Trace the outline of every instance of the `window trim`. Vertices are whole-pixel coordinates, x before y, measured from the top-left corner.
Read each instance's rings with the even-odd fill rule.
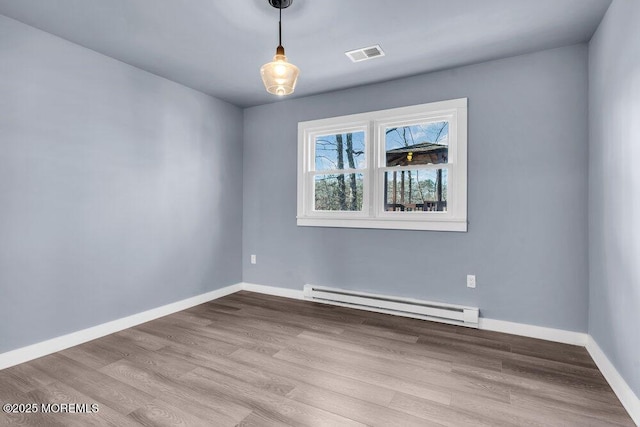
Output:
[[[297,226],[338,227],[448,231],[467,232],[467,97],[451,100],[302,122],[298,122],[297,222]],[[439,165],[419,165],[416,169],[448,169],[447,178],[447,212],[389,212],[384,210],[383,201],[379,200],[383,186],[386,163],[384,129],[391,125],[405,125],[443,120],[449,121],[449,146],[448,163]],[[355,212],[339,211],[314,211],[313,206],[314,182],[313,176],[337,171],[315,171],[315,137],[352,130],[365,131],[365,164],[363,169],[346,169],[340,173],[363,172],[363,210]],[[415,170],[416,166],[396,167],[392,170]]]

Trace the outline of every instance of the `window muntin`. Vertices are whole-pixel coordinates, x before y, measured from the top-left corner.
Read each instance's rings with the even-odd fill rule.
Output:
[[[466,231],[466,98],[435,103],[299,123],[298,225],[347,227]]]

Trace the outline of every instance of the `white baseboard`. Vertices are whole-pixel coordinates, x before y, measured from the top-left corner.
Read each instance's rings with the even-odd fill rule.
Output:
[[[170,314],[231,294],[243,289],[243,285],[239,283],[159,307],[82,330],[0,354],[0,370],[22,363],[84,343]]]
[[[250,283],[242,283],[242,289],[248,291],[265,294],[276,296],[284,297],[294,299],[303,300],[304,298],[303,290],[299,290],[293,289],[262,285]]]
[[[640,399],[633,391],[608,358],[593,338],[589,336],[586,344],[586,348],[601,372],[635,423],[640,426]]]
[[[587,334],[585,333],[564,330],[506,321],[486,318],[479,318],[479,329],[501,332],[522,336],[556,342],[580,346],[585,346],[587,342]]]

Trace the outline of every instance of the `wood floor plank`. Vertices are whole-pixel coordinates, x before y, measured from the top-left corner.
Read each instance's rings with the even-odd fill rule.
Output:
[[[169,326],[156,324],[153,321],[146,324],[140,325],[134,328],[152,335],[155,335],[168,341],[186,345],[191,347],[198,348],[215,353],[228,354],[234,351],[238,348],[236,345],[196,333],[196,332],[173,325]]]
[[[90,342],[61,351],[59,354],[82,364],[93,369],[99,369],[122,358],[121,354],[110,352],[98,347],[93,343]]]
[[[249,405],[251,409],[274,421],[292,425],[362,425],[362,424],[329,411],[322,410],[313,406],[307,405],[267,391],[259,389],[247,383],[206,368],[199,368],[185,376],[196,383],[204,382],[217,388],[227,396]]]
[[[326,320],[343,324],[362,324],[367,317],[366,313],[355,310],[340,310],[340,307],[319,304],[308,301],[288,300],[283,298],[247,293],[240,296],[230,295],[229,298],[242,298],[242,303],[251,306],[255,309],[277,313],[285,313],[296,314],[313,321]]]
[[[255,310],[242,309],[234,313],[224,313],[218,312],[206,314],[206,317],[215,321],[209,326],[214,327],[221,324],[231,324],[243,327],[249,327],[271,333],[274,332],[290,336],[296,336],[305,331],[319,331],[334,334],[343,333],[345,325],[337,322],[323,321],[310,323],[308,318],[301,316],[297,316],[293,313],[279,313],[272,311],[266,313]],[[408,339],[415,341],[418,337]]]
[[[301,366],[245,349],[240,349],[229,356],[234,359],[241,361],[249,365],[258,366],[272,373],[279,374],[296,381],[312,385],[332,391],[350,396],[382,406],[387,406],[395,394],[394,390],[358,380],[315,369],[309,366]],[[451,396],[447,393],[437,393],[437,399],[449,403]]]
[[[421,352],[415,345],[404,345],[400,343],[386,341],[378,338],[346,336],[342,333],[336,336],[305,331],[298,336],[299,340],[295,344],[309,348],[320,346],[334,351],[342,350],[348,352],[360,354],[364,358],[370,357],[378,360],[383,359],[384,363],[394,362],[403,364],[416,365],[426,369],[444,371],[451,371],[451,358],[438,353],[435,357],[426,350]]]
[[[303,366],[309,366],[315,369],[355,379],[383,387],[387,387],[394,390],[403,390],[410,394],[438,401],[447,401],[450,397],[451,390],[443,385],[437,385],[416,381],[415,379],[397,376],[393,370],[393,365],[388,365],[388,368],[383,372],[376,370],[372,370],[357,364],[346,364],[342,361],[329,361],[321,356],[319,357],[312,354],[295,351],[288,349],[274,355],[274,357]],[[495,398],[508,399],[508,396],[500,394]]]
[[[360,350],[359,356],[353,353],[358,353],[358,348],[354,344],[340,345],[343,351],[333,349],[331,347],[337,342],[323,339],[321,348],[315,347],[307,341],[297,346],[291,346],[286,350],[304,353],[311,353],[316,356],[320,354],[324,357],[337,363],[367,366],[368,371],[374,370],[381,373],[388,373],[391,368],[393,376],[409,380],[417,380],[425,384],[436,386],[441,389],[445,388],[449,391],[481,392],[498,400],[509,401],[509,388],[502,385],[484,381],[478,379],[473,381],[448,375],[452,364],[442,365],[442,361],[435,365],[429,365],[430,360],[414,355],[408,355],[403,353],[401,357],[385,351],[380,358],[380,351],[376,356],[372,356],[371,352],[363,351],[366,347]],[[345,347],[353,349],[352,354],[347,353]],[[309,338],[308,334],[301,334],[300,338]],[[275,357],[284,357],[284,353],[280,353]]]
[[[131,328],[126,330],[120,331],[114,334],[116,336],[126,338],[130,340],[140,347],[150,351],[154,351],[163,347],[170,344],[172,342],[161,337],[146,333],[142,331]]]
[[[555,368],[544,366],[535,366],[525,362],[510,360],[505,360],[503,363],[503,372],[515,374],[522,377],[537,378],[543,378],[549,382],[577,388],[598,391],[609,391],[610,387],[606,382],[603,377],[592,377],[582,376],[568,372],[563,372]]]
[[[469,336],[500,340],[511,345],[511,349],[513,353],[528,354],[543,358],[550,358],[560,361],[566,361],[578,365],[582,365],[586,367],[595,367],[595,364],[584,347],[567,344],[548,341],[515,335],[506,334],[498,332],[468,328],[459,328],[456,333]]]
[[[79,377],[72,377],[60,381],[84,394],[97,400],[107,405],[122,414],[127,414],[137,409],[154,400],[154,396],[141,392],[133,387],[112,378],[98,371],[94,371]]]
[[[182,312],[178,312],[165,317],[173,321],[177,324],[183,325],[204,326],[211,324],[212,320],[194,313],[189,313],[184,311]]]
[[[251,318],[265,322],[269,324],[273,323],[297,326],[305,330],[318,331],[336,334],[343,332],[346,323],[330,318],[332,317],[315,318],[312,313],[301,313],[277,311],[273,309],[265,309],[260,307],[252,306],[244,308],[240,311],[234,314],[247,318]]]
[[[433,364],[439,362],[445,362],[449,363],[454,362],[500,371],[502,367],[502,363],[501,359],[488,356],[458,352],[439,346],[421,345],[399,342],[378,337],[373,340],[369,337],[363,336],[351,331],[346,331],[336,337],[327,337],[315,332],[303,332],[300,337],[318,340],[327,339],[345,346],[357,344],[365,351],[393,356],[418,363]]]
[[[370,336],[376,338],[381,338],[389,340],[399,341],[412,344],[417,342],[419,337],[417,334],[390,330],[386,328],[382,328],[377,326],[363,324],[355,326],[350,325],[345,327],[345,331],[342,332],[343,335],[357,334],[361,336]]]
[[[201,344],[205,348],[212,346],[233,351],[239,347],[252,348],[260,347],[262,351],[272,354],[283,348],[276,342],[264,342],[256,337],[254,332],[242,328],[233,330],[229,330],[225,325],[218,324],[212,327],[211,325],[183,326],[175,324],[161,326],[155,331],[149,331],[157,334],[168,333],[167,338],[179,343],[192,346]],[[232,324],[230,327],[235,328]]]
[[[271,317],[255,315],[250,316],[240,311],[235,313],[219,313],[208,314],[207,318],[212,320],[211,327],[215,327],[221,324],[231,324],[240,327],[249,327],[269,332],[275,332],[289,336],[296,336],[306,329],[298,324],[277,319],[272,316]]]
[[[634,426],[633,422],[583,346],[574,346],[500,333],[241,291],[30,362],[0,371],[0,403],[97,403],[101,410],[96,414],[0,414],[0,425],[44,426],[48,427],[165,425],[228,426],[360,426],[365,425],[432,426]]]
[[[603,425],[603,421],[577,414],[563,411],[551,410],[541,411],[539,407],[533,406],[515,406],[513,405],[486,399],[481,396],[459,395],[453,395],[451,407],[468,414],[479,415],[487,419],[491,420],[493,425],[526,426],[537,426],[542,427],[553,426],[582,427]],[[608,421],[606,425],[612,425]]]
[[[195,369],[197,366],[184,360],[179,359],[172,357],[168,357],[158,351],[153,352],[147,351],[139,351],[139,352],[128,355],[125,359],[143,366],[166,377],[173,378],[179,378],[183,375]]]
[[[393,331],[410,335],[445,338],[453,342],[468,343],[480,346],[508,351],[511,351],[511,344],[499,340],[458,333],[457,330],[449,328],[444,330],[435,328],[425,327],[421,321],[414,319],[407,319],[409,322],[399,323],[390,323],[382,321],[366,320],[363,325],[374,326],[386,330]]]
[[[149,395],[154,396],[172,405],[177,405],[183,409],[188,409],[191,413],[198,414],[220,425],[234,425],[248,415],[251,411],[241,405],[235,404],[221,396],[212,395],[209,391],[190,387],[187,383],[170,378],[127,360],[121,360],[101,369],[102,372]]]
[[[452,368],[452,375],[456,376],[460,375],[470,379],[481,379],[485,382],[493,383],[507,387],[511,390],[511,394],[516,393],[520,393],[533,396],[545,395],[549,395],[559,402],[571,402],[575,401],[588,402],[592,402],[593,406],[607,405],[611,406],[620,405],[619,401],[613,392],[607,393],[571,387],[564,384],[558,384],[545,381],[544,378],[526,377],[519,376],[515,374],[465,366],[458,366],[454,364]]]
[[[63,383],[56,382],[29,393],[29,397],[35,402],[42,404],[67,403],[90,404],[98,404],[98,411],[90,413],[70,414],[60,413],[51,415],[45,418],[47,423],[52,421],[59,422],[63,425],[71,427],[100,426],[126,427],[131,426],[139,426],[139,424],[129,419],[125,416],[112,409],[107,405],[81,393]]]
[[[213,309],[217,311],[232,312],[240,310],[240,308],[225,304],[218,302],[218,301],[214,301],[201,304],[192,308],[185,310],[185,312],[190,312],[194,311],[197,312],[201,308],[208,310]]]
[[[56,379],[50,376],[45,372],[39,370],[29,363],[24,363],[0,371],[0,384],[7,387],[11,386],[22,392],[28,392],[41,386],[50,384],[56,381]]]
[[[524,355],[516,353],[509,353],[502,355],[503,361],[510,361],[517,364],[522,364],[534,367],[544,368],[552,372],[556,372],[559,374],[571,375],[584,378],[590,381],[601,384],[606,384],[606,380],[598,369],[593,367],[587,367],[570,363],[566,360],[559,361],[546,358],[541,358],[528,355]]]
[[[491,421],[478,416],[474,414],[470,415],[466,413],[458,411],[448,405],[446,405],[399,392],[394,397],[389,406],[390,408],[410,414],[426,420],[432,421],[450,427],[493,427],[494,425]]]
[[[259,411],[254,411],[244,419],[236,425],[239,427],[285,427],[289,426],[289,424],[271,419],[268,415],[266,415]]]
[[[190,313],[176,313],[153,320],[153,324],[157,327],[168,326],[176,326],[181,327],[187,329],[204,325],[210,322],[205,319],[194,315]]]
[[[255,346],[255,342],[260,342],[264,345],[268,344],[276,349],[281,349],[285,348],[294,336],[290,334],[281,333],[275,330],[267,331],[246,325],[237,325],[225,323],[214,323],[198,329],[198,330],[208,334],[213,333],[221,339],[227,339],[232,336],[234,343],[239,339],[243,339],[243,345],[247,344],[251,347]]]
[[[597,367],[584,347],[574,346],[565,344],[544,342],[544,344],[538,345],[531,343],[520,343],[511,345],[511,349],[514,354],[526,355],[546,360],[562,362],[586,368],[597,369]]]
[[[2,409],[0,412],[0,426],[39,426],[64,427],[64,423],[58,420],[53,419],[42,414],[39,410],[37,413],[11,412],[8,413]],[[0,402],[2,405],[7,404],[20,404],[35,403],[32,396],[28,393],[23,392],[14,387],[10,384],[5,382],[0,382]]]
[[[470,354],[476,357],[486,358],[489,360],[496,359],[500,360],[507,354],[511,352],[510,346],[492,347],[494,346],[481,345],[475,341],[463,341],[445,336],[438,336],[431,334],[421,334],[416,342],[432,351],[436,351],[456,357],[457,356]]]
[[[417,427],[426,427],[431,426],[438,427],[442,427],[442,424],[422,419],[406,413],[364,401],[342,394],[333,392],[306,384],[300,384],[289,393],[288,397],[297,401],[319,408],[336,413],[345,417],[362,423],[371,426],[385,426],[396,425],[406,427],[414,426]]]
[[[299,339],[289,345],[286,350],[316,357],[320,357],[327,361],[348,366],[365,366],[369,370],[394,375],[403,378],[428,381],[434,374],[451,372],[451,363],[439,361],[434,364],[412,360],[407,362],[396,355],[386,353],[378,354],[373,354],[358,346],[344,346],[339,344],[334,346],[335,342],[311,339],[302,333]]]
[[[144,348],[137,345],[137,342],[120,335],[112,334],[97,340],[94,340],[60,352],[61,355],[76,361],[83,365],[94,369],[98,369],[122,358],[145,350]]]
[[[219,357],[210,355],[204,363],[199,359],[193,360],[193,363],[200,363],[199,367],[211,370],[249,384],[258,389],[275,394],[284,396],[295,387],[297,382],[284,375],[274,374],[258,365],[248,364],[240,362],[236,359],[228,357]],[[181,355],[179,350],[169,347],[164,349],[167,355],[188,360],[188,356],[184,354]]]
[[[274,354],[286,346],[285,344],[269,337],[266,342],[261,339],[262,334],[251,330],[247,330],[242,334],[238,335],[235,331],[220,327],[210,326],[197,329],[198,334],[211,340],[218,341],[237,348],[241,348],[252,349],[269,354]]]
[[[511,399],[512,405],[516,411],[520,411],[522,407],[525,411],[535,410],[539,413],[548,413],[553,414],[553,418],[564,419],[574,417],[578,418],[587,425],[602,425],[606,424],[633,427],[634,423],[624,409],[621,404],[605,404],[591,400],[586,400],[582,401],[573,397],[570,399],[565,399],[557,394],[552,395],[548,394],[541,394],[535,395],[516,392],[512,392]]]
[[[164,401],[153,401],[130,413],[128,417],[140,424],[150,427],[170,427],[183,426],[181,427],[211,425],[211,420],[200,418],[188,412],[178,408]]]

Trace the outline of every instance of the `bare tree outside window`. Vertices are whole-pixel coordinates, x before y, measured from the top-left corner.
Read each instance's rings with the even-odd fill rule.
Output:
[[[354,171],[362,167],[365,161],[364,132],[348,132],[331,135],[321,136],[316,139],[315,160],[317,171],[326,171],[331,173],[317,175],[315,179],[315,210],[340,211],[357,211],[362,210],[363,194],[363,175]],[[351,173],[335,173],[345,170],[345,157],[347,162],[347,169]]]

